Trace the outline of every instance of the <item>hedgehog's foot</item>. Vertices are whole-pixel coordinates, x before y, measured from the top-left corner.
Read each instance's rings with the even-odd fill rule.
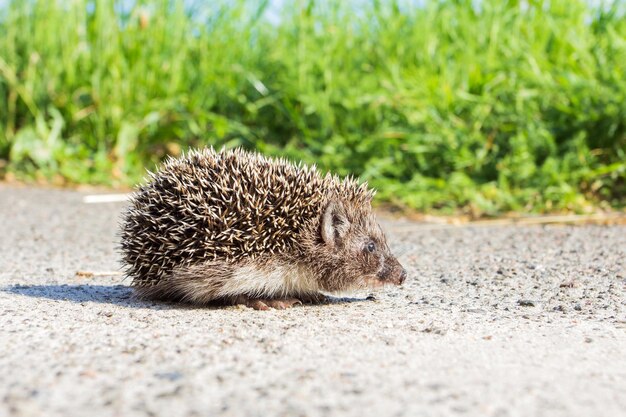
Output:
[[[236,301],[237,304],[242,304],[248,307],[252,308],[256,310],[269,310],[270,308],[281,309],[279,310],[290,308],[296,305],[302,305],[302,301],[296,298],[270,299],[251,298],[243,296],[239,296]]]

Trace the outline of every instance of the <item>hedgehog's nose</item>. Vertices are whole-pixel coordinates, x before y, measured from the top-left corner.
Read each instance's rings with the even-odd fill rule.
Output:
[[[403,268],[400,274],[399,283],[400,285],[403,284],[407,277],[407,273],[405,269]]]

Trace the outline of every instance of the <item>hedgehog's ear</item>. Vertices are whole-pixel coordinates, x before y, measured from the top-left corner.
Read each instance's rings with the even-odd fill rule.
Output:
[[[333,247],[345,236],[350,227],[350,223],[347,217],[345,207],[340,201],[332,200],[327,206],[322,217],[321,228],[321,234],[324,241],[328,246]]]

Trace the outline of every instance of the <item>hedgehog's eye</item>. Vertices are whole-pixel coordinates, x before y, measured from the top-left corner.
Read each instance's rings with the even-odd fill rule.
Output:
[[[376,249],[376,245],[373,241],[369,241],[366,246],[366,250],[371,253],[373,253]]]

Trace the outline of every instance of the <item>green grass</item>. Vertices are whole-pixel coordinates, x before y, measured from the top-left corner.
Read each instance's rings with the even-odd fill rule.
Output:
[[[140,2],[128,13],[105,0],[10,0],[0,11],[0,154],[6,172],[22,177],[117,185],[134,183],[166,156],[195,146],[241,146],[305,161],[342,174],[357,174],[377,188],[379,200],[414,209],[449,212],[461,209],[471,213],[491,215],[509,211],[587,211],[599,207],[623,207],[626,202],[626,9],[617,1],[596,10],[583,1],[563,0],[543,1],[483,0],[479,9],[468,0],[431,1],[423,8],[408,7],[406,2],[376,1],[364,2],[304,1],[284,12],[278,23],[267,20],[267,5],[257,1],[238,1],[227,7],[211,1],[190,11],[175,1]]]

